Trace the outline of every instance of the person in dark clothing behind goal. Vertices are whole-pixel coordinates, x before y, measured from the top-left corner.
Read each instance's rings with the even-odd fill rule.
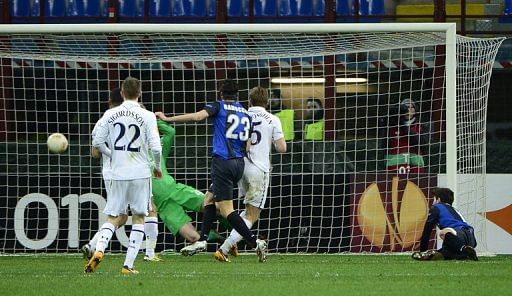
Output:
[[[234,80],[226,79],[221,86],[221,98],[215,102],[206,104],[203,110],[193,113],[169,117],[165,116],[162,112],[155,112],[156,116],[167,122],[199,122],[211,117],[213,122],[213,144],[211,174],[212,184],[205,197],[203,215],[202,232],[200,240],[188,247],[192,254],[206,249],[206,239],[216,219],[216,209],[218,208],[221,214],[246,241],[250,247],[254,247],[261,262],[265,261],[267,245],[266,241],[258,239],[251,231],[240,216],[233,208],[233,188],[243,176],[244,168],[244,156],[247,142],[251,134],[251,118],[247,111],[238,100],[238,85]]]
[[[478,260],[475,248],[477,244],[473,227],[466,222],[462,216],[452,205],[454,198],[454,192],[448,188],[443,188],[439,187],[432,190],[434,197],[434,203],[429,212],[424,228],[420,242],[420,252],[413,252],[412,258],[418,260],[450,260],[454,259],[461,260],[465,259]],[[428,250],[428,242],[431,235],[432,231],[436,225],[440,228],[440,237],[443,241],[442,247],[438,250]]]

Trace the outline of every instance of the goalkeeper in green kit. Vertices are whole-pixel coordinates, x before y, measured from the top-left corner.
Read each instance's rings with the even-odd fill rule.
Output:
[[[169,175],[167,168],[166,161],[174,145],[175,129],[170,125],[158,118],[157,123],[161,138],[162,150],[161,166],[162,176],[160,179],[152,178],[152,198],[161,219],[174,236],[179,233],[183,238],[192,244],[179,250],[183,255],[190,256],[202,251],[206,250],[206,242],[199,241],[200,235],[192,224],[192,220],[185,211],[188,210],[201,213],[205,194],[190,186],[181,183],[177,183],[173,177]],[[209,236],[209,240],[219,239],[218,235],[213,230]]]

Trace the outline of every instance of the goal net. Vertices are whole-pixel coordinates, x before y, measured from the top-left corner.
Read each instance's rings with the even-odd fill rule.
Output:
[[[480,251],[485,250],[485,138],[487,94],[495,56],[502,39],[472,39],[454,35],[454,24],[380,24],[280,25],[278,29],[270,25],[106,25],[4,25],[0,34],[1,82],[0,103],[0,252],[73,252],[90,239],[104,220],[105,195],[100,162],[90,157],[91,129],[106,109],[109,92],[129,75],[142,80],[142,102],[148,110],[177,114],[201,110],[206,103],[217,100],[219,82],[226,78],[236,79],[240,87],[239,100],[247,106],[249,90],[257,85],[269,88],[269,110],[281,119],[288,148],[285,154],[273,153],[270,187],[266,206],[253,230],[268,239],[270,252],[403,252],[419,248],[418,242],[431,202],[431,189],[442,184],[456,190],[456,204],[467,220],[476,227]],[[178,181],[205,192],[210,182],[211,127],[208,122],[177,125],[175,147],[167,159],[170,174]],[[173,236],[160,221],[157,251],[181,249],[185,243],[182,238]],[[70,142],[68,150],[60,155],[50,154],[46,146],[47,137],[54,132],[64,133]],[[129,224],[117,231],[110,246],[110,251],[121,251],[126,247]],[[188,212],[199,230],[201,214]],[[241,209],[244,205],[236,198],[234,207]],[[219,225],[218,230],[223,236],[229,233]],[[217,246],[211,243],[208,250],[213,251]]]

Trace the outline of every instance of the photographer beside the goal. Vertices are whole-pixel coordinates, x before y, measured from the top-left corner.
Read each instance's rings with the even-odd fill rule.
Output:
[[[306,114],[304,122],[304,140],[323,140],[324,138],[325,123],[324,114],[324,108],[321,100],[317,98],[308,98],[306,102]]]
[[[457,259],[457,260],[470,259],[475,261],[479,260],[474,249],[477,244],[473,227],[467,223],[460,213],[452,206],[454,199],[454,192],[448,188],[437,187],[431,191],[434,198],[434,202],[429,212],[420,241],[420,252],[413,252],[412,258],[418,260],[448,260]],[[442,247],[437,250],[428,250],[428,244],[432,231],[436,225],[440,230],[440,237],[443,241]]]
[[[383,128],[381,134],[381,136],[384,141],[384,147],[387,151],[386,160],[386,167],[388,172],[395,172],[399,174],[420,173],[425,173],[425,162],[422,153],[422,148],[429,143],[429,129],[427,125],[420,123],[417,116],[418,106],[412,99],[408,98],[401,101],[398,107],[398,114],[391,114],[387,122],[381,120],[380,124]]]

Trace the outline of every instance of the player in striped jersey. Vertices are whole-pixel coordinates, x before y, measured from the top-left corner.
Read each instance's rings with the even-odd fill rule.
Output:
[[[205,197],[201,240],[187,247],[192,252],[206,249],[206,239],[216,217],[216,208],[243,237],[251,247],[255,247],[261,262],[265,254],[267,246],[265,241],[256,238],[233,207],[233,187],[241,179],[244,169],[244,158],[246,142],[249,138],[251,125],[249,113],[238,101],[238,85],[234,80],[226,79],[221,86],[221,99],[215,102],[207,104],[202,111],[177,116],[169,117],[160,112],[155,113],[158,117],[167,122],[179,122],[202,121],[210,117],[213,121],[213,143],[211,177],[212,183]]]
[[[144,217],[148,213],[151,191],[151,172],[157,179],[161,177],[160,163],[161,155],[161,145],[154,114],[140,107],[138,100],[141,94],[141,86],[139,80],[128,76],[123,82],[121,92],[125,100],[120,106],[107,110],[99,121],[97,130],[93,137],[93,146],[97,147],[103,154],[111,158],[112,182],[104,213],[108,215],[107,220],[100,229],[101,236],[98,240],[94,254],[85,268],[85,272],[94,272],[103,258],[105,249],[115,230],[120,224],[121,215],[125,215],[129,204],[132,215],[132,228],[129,240],[129,245],[125,261],[121,273],[126,274],[134,274],[139,273],[132,267],[144,236]],[[152,169],[152,158],[156,164]],[[154,158],[149,156],[150,150]]]
[[[454,198],[454,192],[448,188],[434,188],[432,192],[434,196],[434,203],[429,212],[424,228],[420,242],[420,252],[413,252],[412,258],[418,260],[436,260],[469,259],[477,261],[478,258],[474,248],[477,244],[473,227],[467,223],[463,217],[452,205]],[[438,250],[427,250],[428,246],[428,242],[433,229],[437,225],[440,229],[440,237],[443,241],[442,247]]]
[[[249,99],[251,106],[248,111],[252,119],[252,131],[250,141],[249,150],[245,159],[245,167],[243,176],[239,184],[239,195],[244,197],[245,210],[240,215],[249,229],[259,218],[261,211],[264,207],[267,195],[269,185],[270,163],[270,153],[273,144],[277,152],[284,153],[287,148],[282,129],[281,123],[278,117],[268,112],[265,108],[268,103],[268,90],[262,87],[254,87],[249,94]],[[236,230],[232,230],[229,236],[214,256],[219,261],[229,261],[228,257],[228,253],[235,255],[238,253],[234,249],[242,237]],[[262,257],[261,260],[265,261],[267,257]]]

